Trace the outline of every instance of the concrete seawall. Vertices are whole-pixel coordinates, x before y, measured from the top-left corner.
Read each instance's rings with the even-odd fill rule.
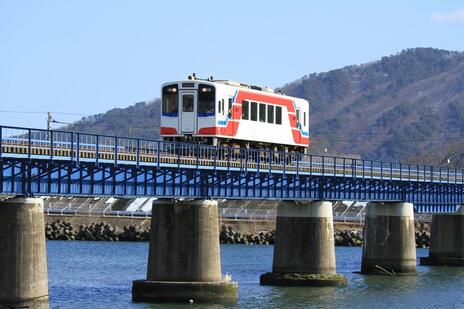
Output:
[[[149,218],[127,217],[78,216],[45,215],[45,222],[46,237],[50,240],[85,240],[108,241],[148,241],[149,237],[151,220]],[[227,244],[274,244],[275,236],[275,221],[237,220],[224,220],[219,220],[220,242]],[[361,246],[363,242],[362,224],[358,222],[334,222],[334,237],[336,246]],[[425,248],[429,247],[430,239],[430,228],[428,224],[416,224],[416,246]]]

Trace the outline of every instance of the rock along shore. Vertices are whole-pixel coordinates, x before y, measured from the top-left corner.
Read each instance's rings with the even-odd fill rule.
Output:
[[[57,220],[52,222],[48,222],[45,227],[45,235],[48,240],[74,240],[97,241],[149,241],[150,228],[149,225],[132,225],[116,226],[104,221],[97,223],[74,225],[72,223],[62,220]],[[220,243],[227,244],[244,244],[263,245],[274,244],[275,236],[275,231],[241,232],[236,230],[230,225],[220,225]],[[363,234],[361,230],[336,229],[334,234],[335,246],[362,246],[363,242]],[[416,224],[416,243],[417,247],[428,248],[430,244],[430,234],[428,224]]]

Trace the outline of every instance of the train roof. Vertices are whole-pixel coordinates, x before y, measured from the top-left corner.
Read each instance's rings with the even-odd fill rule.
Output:
[[[251,89],[259,91],[262,91],[271,93],[282,94],[281,92],[277,91],[277,92],[272,88],[265,86],[249,85],[245,83],[242,83],[230,80],[214,80],[214,82],[220,83],[237,87]]]
[[[212,76],[207,79],[203,79],[199,78],[194,74],[188,76],[187,80],[182,80],[170,82],[163,84],[163,86],[166,84],[177,82],[199,81],[213,84],[216,83],[242,88],[252,90],[279,95],[288,96],[286,97],[291,97],[282,92],[278,89],[276,90],[272,88],[264,86],[250,85],[243,83],[230,80],[215,80]],[[302,100],[307,100],[300,98],[296,98]]]

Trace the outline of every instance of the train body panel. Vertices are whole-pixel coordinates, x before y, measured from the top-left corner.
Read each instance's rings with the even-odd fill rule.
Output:
[[[306,148],[309,144],[309,103],[305,100],[263,90],[257,87],[225,81],[218,81],[191,79],[162,84],[161,136],[166,140],[178,140],[182,141],[197,140],[208,143],[231,145],[235,144],[256,147],[261,145],[272,146],[289,146],[299,148]]]

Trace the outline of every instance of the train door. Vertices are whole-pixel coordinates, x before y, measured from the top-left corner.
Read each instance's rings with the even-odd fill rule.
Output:
[[[237,106],[233,106],[233,98],[229,98],[228,101],[229,105],[228,106],[228,116],[229,120],[234,119],[239,119],[242,117],[236,114],[239,113],[238,107]],[[234,137],[236,133],[238,128],[238,123],[235,121],[231,121],[232,127],[232,134]]]
[[[296,133],[294,139],[296,143],[300,143],[301,141],[301,133],[300,135],[301,127],[301,112],[300,108],[296,108],[296,128],[298,128],[298,131],[294,132]]]
[[[180,110],[180,127],[181,133],[185,133],[189,134],[196,133],[196,93],[191,91],[181,91],[180,94],[181,99],[180,105],[181,103]]]

